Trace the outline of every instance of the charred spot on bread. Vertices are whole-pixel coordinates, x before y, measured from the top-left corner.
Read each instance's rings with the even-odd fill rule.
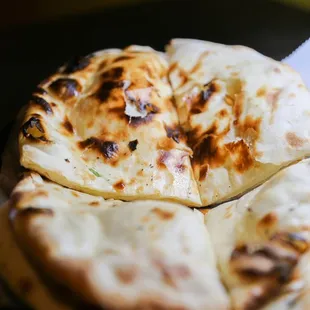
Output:
[[[221,137],[212,134],[208,134],[207,136],[203,138],[201,142],[198,144],[194,150],[193,163],[195,166],[196,164],[201,165],[208,164],[210,168],[215,168],[220,166],[224,164],[226,160],[228,154],[226,148],[221,147],[220,142]]]
[[[151,112],[144,117],[128,117],[128,120],[129,126],[133,127],[137,127],[151,123],[154,118],[156,114]]]
[[[50,90],[61,99],[66,100],[70,99],[70,98],[78,96],[81,91],[82,88],[80,84],[75,79],[69,78],[59,78],[51,83],[49,87]]]
[[[180,141],[181,135],[181,130],[179,126],[171,127],[170,127],[166,125],[165,124],[165,128],[167,136],[167,137],[172,139],[177,143],[181,142]]]
[[[294,273],[295,267],[299,261],[302,254],[308,250],[309,246],[306,240],[298,233],[290,233],[282,232],[274,235],[267,241],[260,245],[254,248],[245,244],[237,246],[231,254],[230,262],[230,266],[242,281],[251,285],[260,285],[261,289],[258,294],[254,296],[250,296],[246,303],[245,309],[259,309],[266,304],[273,298],[279,295],[284,285],[291,281]],[[269,219],[266,221],[269,223]]]
[[[86,68],[90,65],[90,60],[92,56],[93,55],[88,55],[83,57],[81,56],[76,56],[72,58],[66,63],[62,72],[66,74],[71,74],[82,70]]]
[[[122,61],[130,60],[134,58],[134,56],[132,55],[125,55],[117,57],[113,60],[113,64],[114,63]]]
[[[203,89],[197,96],[192,99],[192,102],[190,112],[192,114],[197,114],[203,112],[207,107],[210,99],[213,95],[213,94],[217,93],[220,89],[219,85],[216,84],[214,80],[204,85]]]
[[[134,140],[129,142],[128,145],[129,148],[132,152],[136,150],[138,144],[138,140],[136,139]]]
[[[115,80],[120,79],[122,77],[124,70],[124,68],[122,67],[114,67],[102,73],[101,77],[104,79]]]
[[[68,118],[66,117],[63,123],[62,124],[64,128],[69,134],[73,134],[74,133],[74,129],[72,124]]]
[[[113,90],[122,88],[124,86],[124,82],[122,81],[112,81],[108,80],[110,81],[104,81],[101,85],[100,87],[95,94],[95,95],[101,102],[105,102],[109,99],[111,95]]]
[[[152,121],[156,115],[156,114],[160,112],[160,109],[156,106],[150,103],[141,103],[141,105],[139,105],[139,108],[140,112],[147,112],[148,114],[144,117],[135,117],[126,115],[129,125],[129,126],[134,127],[138,127],[152,122]]]
[[[119,149],[119,147],[117,143],[112,141],[103,141],[97,138],[93,137],[90,138],[84,141],[79,142],[79,147],[83,149],[88,148],[92,148],[97,150],[107,159],[111,159],[117,156]]]
[[[34,142],[42,141],[43,142],[49,142],[45,135],[45,131],[39,118],[38,119],[39,115],[35,115],[37,116],[32,116],[29,120],[25,122],[21,128],[21,131],[24,137]]]
[[[51,106],[46,100],[41,97],[35,95],[31,97],[30,103],[31,105],[35,105],[39,107],[45,112],[48,114],[53,114],[53,111]]]

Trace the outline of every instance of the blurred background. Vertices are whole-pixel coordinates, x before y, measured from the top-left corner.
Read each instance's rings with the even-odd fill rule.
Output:
[[[42,21],[51,20],[63,17],[94,12],[111,7],[117,7],[130,5],[134,5],[140,3],[148,3],[155,0],[40,0],[11,0],[6,3],[6,9],[1,10],[1,15],[0,26],[5,27],[18,24],[32,23],[38,21]],[[306,10],[310,9],[310,0],[278,0],[278,2],[302,9]],[[218,1],[225,5],[225,2],[230,2],[234,3],[236,1],[230,0],[232,1]],[[252,0],[248,0],[246,4],[251,5]],[[207,4],[208,0],[203,1]],[[167,1],[160,1],[163,3]]]
[[[1,2],[0,13],[0,63],[2,76],[1,91],[0,130],[15,116],[18,109],[26,103],[35,85],[51,73],[60,65],[72,56],[86,54],[101,49],[113,47],[123,47],[130,44],[149,45],[160,50],[173,37],[195,38],[230,44],[241,44],[250,46],[269,56],[280,60],[310,36],[310,0],[226,0],[84,0],[10,0]]]

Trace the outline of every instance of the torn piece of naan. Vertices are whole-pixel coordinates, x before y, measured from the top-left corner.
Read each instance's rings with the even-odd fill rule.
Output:
[[[203,215],[199,212],[175,203],[151,200],[141,200],[130,202],[107,200],[72,190],[42,179],[39,175],[32,173],[17,185],[10,200],[12,225],[20,243],[31,257],[36,260],[44,271],[58,283],[64,285],[91,304],[108,309],[179,309],[198,310],[230,309],[229,299],[219,277],[213,252],[208,233],[204,224]]]
[[[310,244],[310,158],[282,170],[261,186],[236,201],[232,201],[221,205],[205,214],[206,223],[215,251],[221,276],[231,295],[234,309],[240,310],[253,309],[276,310],[305,310],[310,308],[310,266],[309,262],[310,256],[309,248]]]
[[[113,49],[101,51],[83,58],[74,59],[61,68],[58,72],[40,84],[29,103],[20,131],[19,140],[21,163],[24,167],[33,170],[62,185],[91,194],[112,198],[128,200],[143,199],[161,199],[177,201],[189,205],[201,205],[197,184],[193,175],[190,159],[191,149],[187,147],[179,125],[177,113],[172,100],[172,91],[167,79],[168,64],[164,55],[150,48],[138,46],[132,46],[122,50]]]
[[[243,193],[267,179],[281,168],[310,154],[310,95],[299,74],[286,65],[266,57],[249,48],[241,46],[230,46],[197,40],[181,39],[173,39],[167,49],[170,60],[169,78],[173,88],[181,124],[189,136],[189,145],[193,151],[193,171],[199,187],[202,203],[206,205],[219,202]]]

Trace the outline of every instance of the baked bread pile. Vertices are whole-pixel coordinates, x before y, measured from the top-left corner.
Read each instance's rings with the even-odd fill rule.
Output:
[[[164,54],[149,47],[131,46],[124,49],[110,49],[72,59],[39,85],[18,117],[2,159],[1,186],[10,197],[0,209],[1,232],[0,237],[0,274],[17,296],[34,309],[154,309],[189,310],[310,309],[310,276],[309,251],[310,233],[310,124],[310,94],[299,75],[289,67],[242,46],[229,46],[196,40],[174,39],[168,45]]]

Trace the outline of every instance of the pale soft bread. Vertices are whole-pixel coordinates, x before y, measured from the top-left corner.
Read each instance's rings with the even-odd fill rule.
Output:
[[[8,216],[9,210],[7,201],[11,192],[18,182],[20,171],[18,147],[18,131],[20,119],[23,111],[21,111],[9,137],[6,146],[2,155],[2,163],[0,175],[0,225],[1,229],[0,238],[0,277],[2,282],[4,282],[15,295],[13,300],[12,296],[8,296],[5,290],[0,293],[0,307],[15,307],[19,301],[14,299],[17,297],[25,303],[29,305],[34,309],[68,309],[52,296],[40,278],[37,273],[29,263],[16,241],[12,231]]]
[[[11,218],[15,233],[30,255],[39,262],[43,269],[59,283],[64,284],[92,304],[109,309],[188,309],[192,310],[215,309],[229,309],[229,299],[220,281],[208,233],[201,213],[178,204],[152,200],[140,200],[133,202],[124,202],[104,199],[77,192],[43,180],[38,174],[31,174],[19,183],[13,192],[11,199]]]
[[[52,287],[43,280],[39,270],[35,269],[33,265],[29,261],[17,242],[9,222],[9,207],[7,202],[12,190],[16,185],[22,175],[21,168],[19,164],[18,142],[17,138],[18,134],[18,117],[16,122],[10,135],[2,156],[2,163],[0,175],[0,225],[1,229],[0,238],[0,281],[15,295],[9,294],[4,287],[2,293],[0,284],[0,307],[16,308],[20,304],[27,304],[32,309],[39,309],[58,310],[65,309],[76,309],[76,303],[81,301],[72,300],[62,288]],[[62,298],[65,293],[67,298]]]
[[[286,309],[305,310],[310,308],[310,266],[309,262],[310,254],[309,250],[310,240],[310,159],[306,159],[279,172],[269,180],[259,187],[238,200],[223,204],[207,213],[205,217],[208,230],[213,244],[222,278],[230,292],[235,310],[252,309],[278,310]]]
[[[170,60],[169,77],[174,91],[181,124],[187,131],[189,138],[189,145],[193,150],[193,170],[198,183],[202,202],[206,205],[224,200],[242,193],[265,180],[282,167],[292,162],[310,154],[310,95],[299,74],[286,65],[266,57],[249,48],[241,46],[230,46],[197,40],[181,39],[173,39],[167,49]]]
[[[21,301],[29,306],[33,309],[42,309],[55,310],[70,309],[70,307],[64,304],[52,294],[40,277],[37,272],[29,262],[17,243],[9,221],[9,213],[8,198],[13,188],[15,187],[19,180],[20,171],[17,135],[18,137],[18,125],[15,124],[9,138],[6,146],[2,155],[2,163],[0,175],[0,267],[0,278],[14,294],[14,299],[3,291],[3,303],[0,303],[0,307],[14,307]],[[15,300],[15,297],[21,300]]]
[[[87,57],[76,59],[64,66],[55,74],[40,84],[29,103],[20,132],[19,139],[21,163],[24,167],[33,170],[62,185],[85,192],[105,197],[129,200],[142,199],[161,199],[178,201],[190,205],[201,205],[197,184],[194,179],[190,161],[191,149],[187,147],[178,120],[177,113],[172,100],[172,91],[167,79],[168,64],[163,54],[146,47],[132,46],[122,51],[115,49],[101,51]]]
[[[52,295],[33,268],[25,257],[23,252],[19,247],[12,232],[8,217],[9,210],[7,202],[0,207],[0,225],[1,229],[0,238],[0,277],[8,286],[13,293],[25,303],[29,305],[32,309],[36,309],[40,310],[44,309],[53,310],[61,310],[70,309],[69,306],[64,305],[53,295]],[[8,300],[7,303],[11,306],[13,302],[17,303],[17,300]],[[6,304],[1,304],[1,307],[6,306]]]

